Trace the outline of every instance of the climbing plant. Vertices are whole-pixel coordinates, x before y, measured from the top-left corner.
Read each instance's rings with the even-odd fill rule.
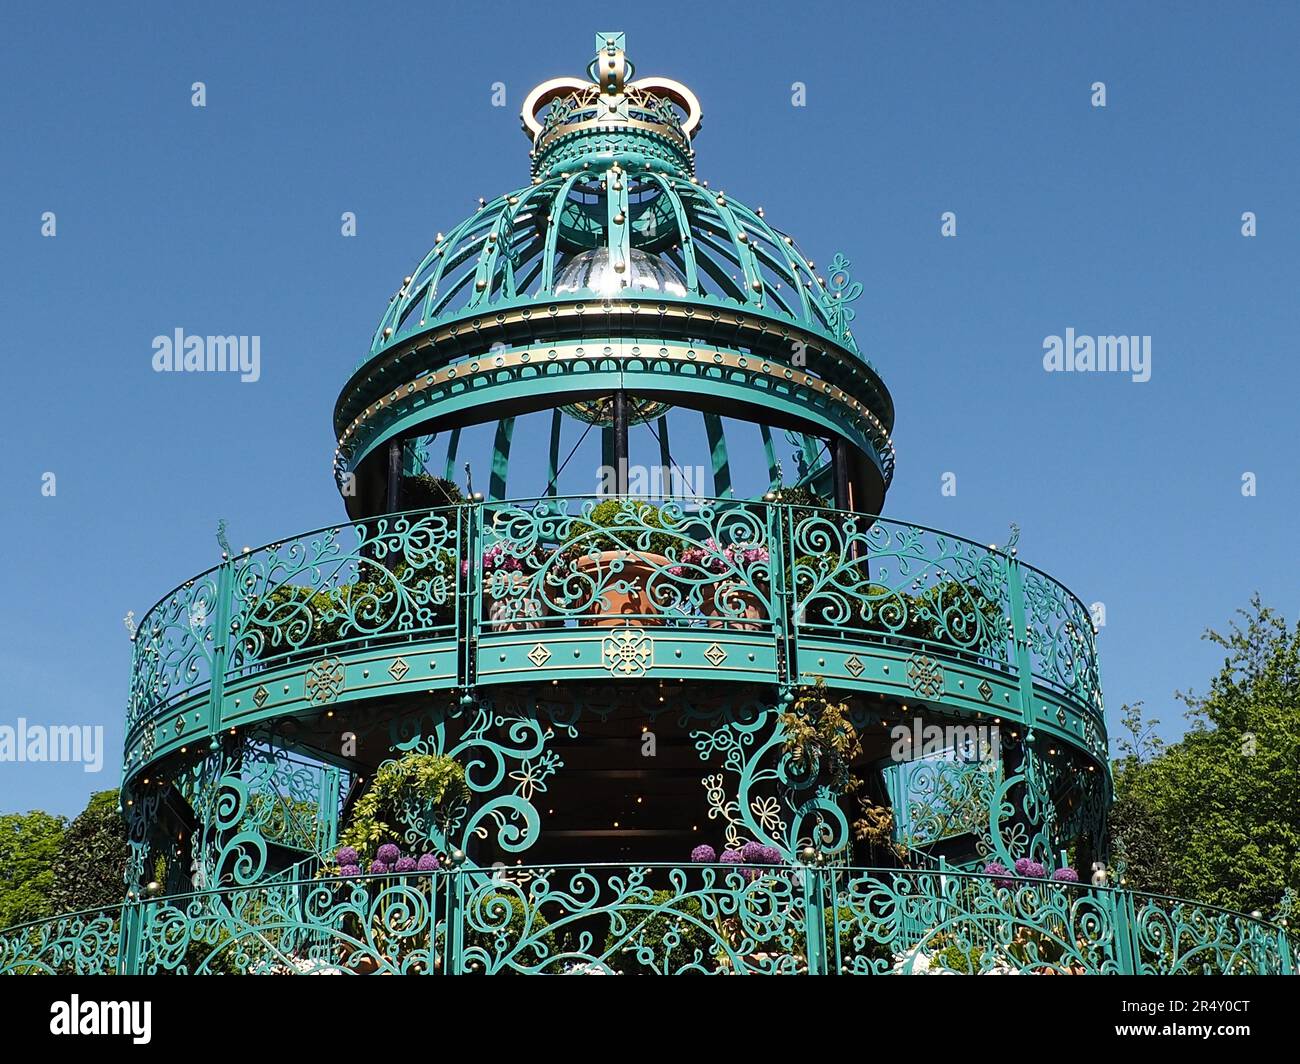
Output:
[[[468,800],[470,793],[462,766],[454,759],[444,754],[409,752],[400,757],[383,763],[364,795],[357,801],[346,829],[341,836],[341,843],[356,850],[367,859],[374,856],[381,845],[427,841],[427,837],[416,839],[425,833],[429,824],[453,815]]]

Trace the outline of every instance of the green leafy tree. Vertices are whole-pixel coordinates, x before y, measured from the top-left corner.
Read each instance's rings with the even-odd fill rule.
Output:
[[[51,903],[51,889],[54,881],[53,862],[67,825],[65,818],[34,810],[24,814],[11,814],[0,816],[0,928],[43,918],[56,912]]]
[[[1226,650],[1225,662],[1204,695],[1180,694],[1193,725],[1183,739],[1164,748],[1150,742],[1150,729],[1137,712],[1132,742],[1120,746],[1126,755],[1116,763],[1116,803],[1111,816],[1116,845],[1128,864],[1128,887],[1183,896],[1237,910],[1273,910],[1288,887],[1300,892],[1300,623],[1292,628],[1256,595],[1224,634],[1210,630],[1204,637]]]
[[[123,876],[128,854],[126,823],[119,811],[119,795],[113,789],[93,794],[85,809],[71,822],[63,836],[53,862],[52,906],[55,912],[67,912],[117,904],[122,900],[125,890]]]

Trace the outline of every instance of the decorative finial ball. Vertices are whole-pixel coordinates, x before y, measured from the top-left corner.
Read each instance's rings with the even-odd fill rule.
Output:
[[[461,849],[454,849],[449,852],[448,858],[449,862],[452,866],[457,867],[464,863],[466,859],[466,854]]]
[[[162,888],[161,884],[156,881],[150,881],[146,886],[145,891],[150,896],[155,896],[161,893]]]
[[[800,859],[805,863],[813,863],[817,858],[818,854],[815,848],[811,846],[805,846],[800,852]]]

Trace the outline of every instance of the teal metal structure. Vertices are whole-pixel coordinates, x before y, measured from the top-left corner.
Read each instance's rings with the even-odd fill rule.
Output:
[[[892,398],[850,331],[861,286],[838,254],[823,271],[765,217],[695,175],[700,102],[679,82],[635,75],[620,33],[599,33],[587,78],[556,78],[531,92],[521,115],[530,142],[531,182],[488,202],[445,235],[401,284],[335,407],[335,472],[349,520],[222,559],[155,604],[136,631],[121,795],[132,849],[122,904],[0,933],[0,971],[542,973],[582,972],[884,974],[925,970],[1099,972],[1291,972],[1296,946],[1281,923],[1076,880],[1110,858],[1106,822],[1111,790],[1094,630],[1083,602],[1016,552],[880,516],[894,469]],[[464,768],[465,794],[446,810],[408,810],[403,839],[430,861],[341,868],[333,850],[370,779],[409,753],[447,755]],[[652,501],[628,489],[629,427],[646,426],[664,466],[676,465],[668,419],[699,417],[713,490]],[[789,741],[792,715],[821,690],[842,707],[860,744],[850,767],[863,789],[850,795]],[[462,433],[482,425],[494,440],[487,492],[403,511],[404,485],[429,473],[432,442],[446,446],[445,478],[457,473]],[[548,483],[532,499],[506,499],[517,418],[549,411]],[[563,493],[562,427],[598,430],[613,489],[596,498]],[[758,426],[768,489],[750,498],[736,491],[727,431],[735,421]],[[921,757],[899,756],[899,729],[937,742]],[[786,485],[776,441],[794,446],[800,472]]]

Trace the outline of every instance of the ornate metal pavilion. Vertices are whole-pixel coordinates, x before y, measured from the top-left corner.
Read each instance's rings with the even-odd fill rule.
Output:
[[[1109,765],[1093,626],[1082,602],[1016,552],[880,516],[894,468],[892,397],[850,331],[860,287],[842,255],[823,271],[765,216],[695,176],[701,104],[681,83],[636,75],[620,33],[599,33],[587,76],[545,82],[523,104],[532,178],[446,232],[401,284],[335,407],[337,481],[350,521],[236,553],[174,589],[143,617],[135,641],[121,793],[132,849],[123,904],[8,931],[0,940],[0,970],[165,972],[756,973],[1290,971],[1293,957],[1283,928],[1265,921],[1087,880],[1108,854]],[[651,497],[632,489],[638,438],[665,469],[700,451],[712,488]],[[607,490],[594,498],[562,494],[565,433],[598,442]],[[463,439],[485,426],[492,439],[486,495],[453,485]],[[545,470],[532,499],[508,497],[520,469],[515,427],[528,424],[526,456]],[[925,748],[899,755],[900,724]],[[441,477],[428,471],[435,446],[444,449]],[[746,469],[759,490],[737,490]]]

